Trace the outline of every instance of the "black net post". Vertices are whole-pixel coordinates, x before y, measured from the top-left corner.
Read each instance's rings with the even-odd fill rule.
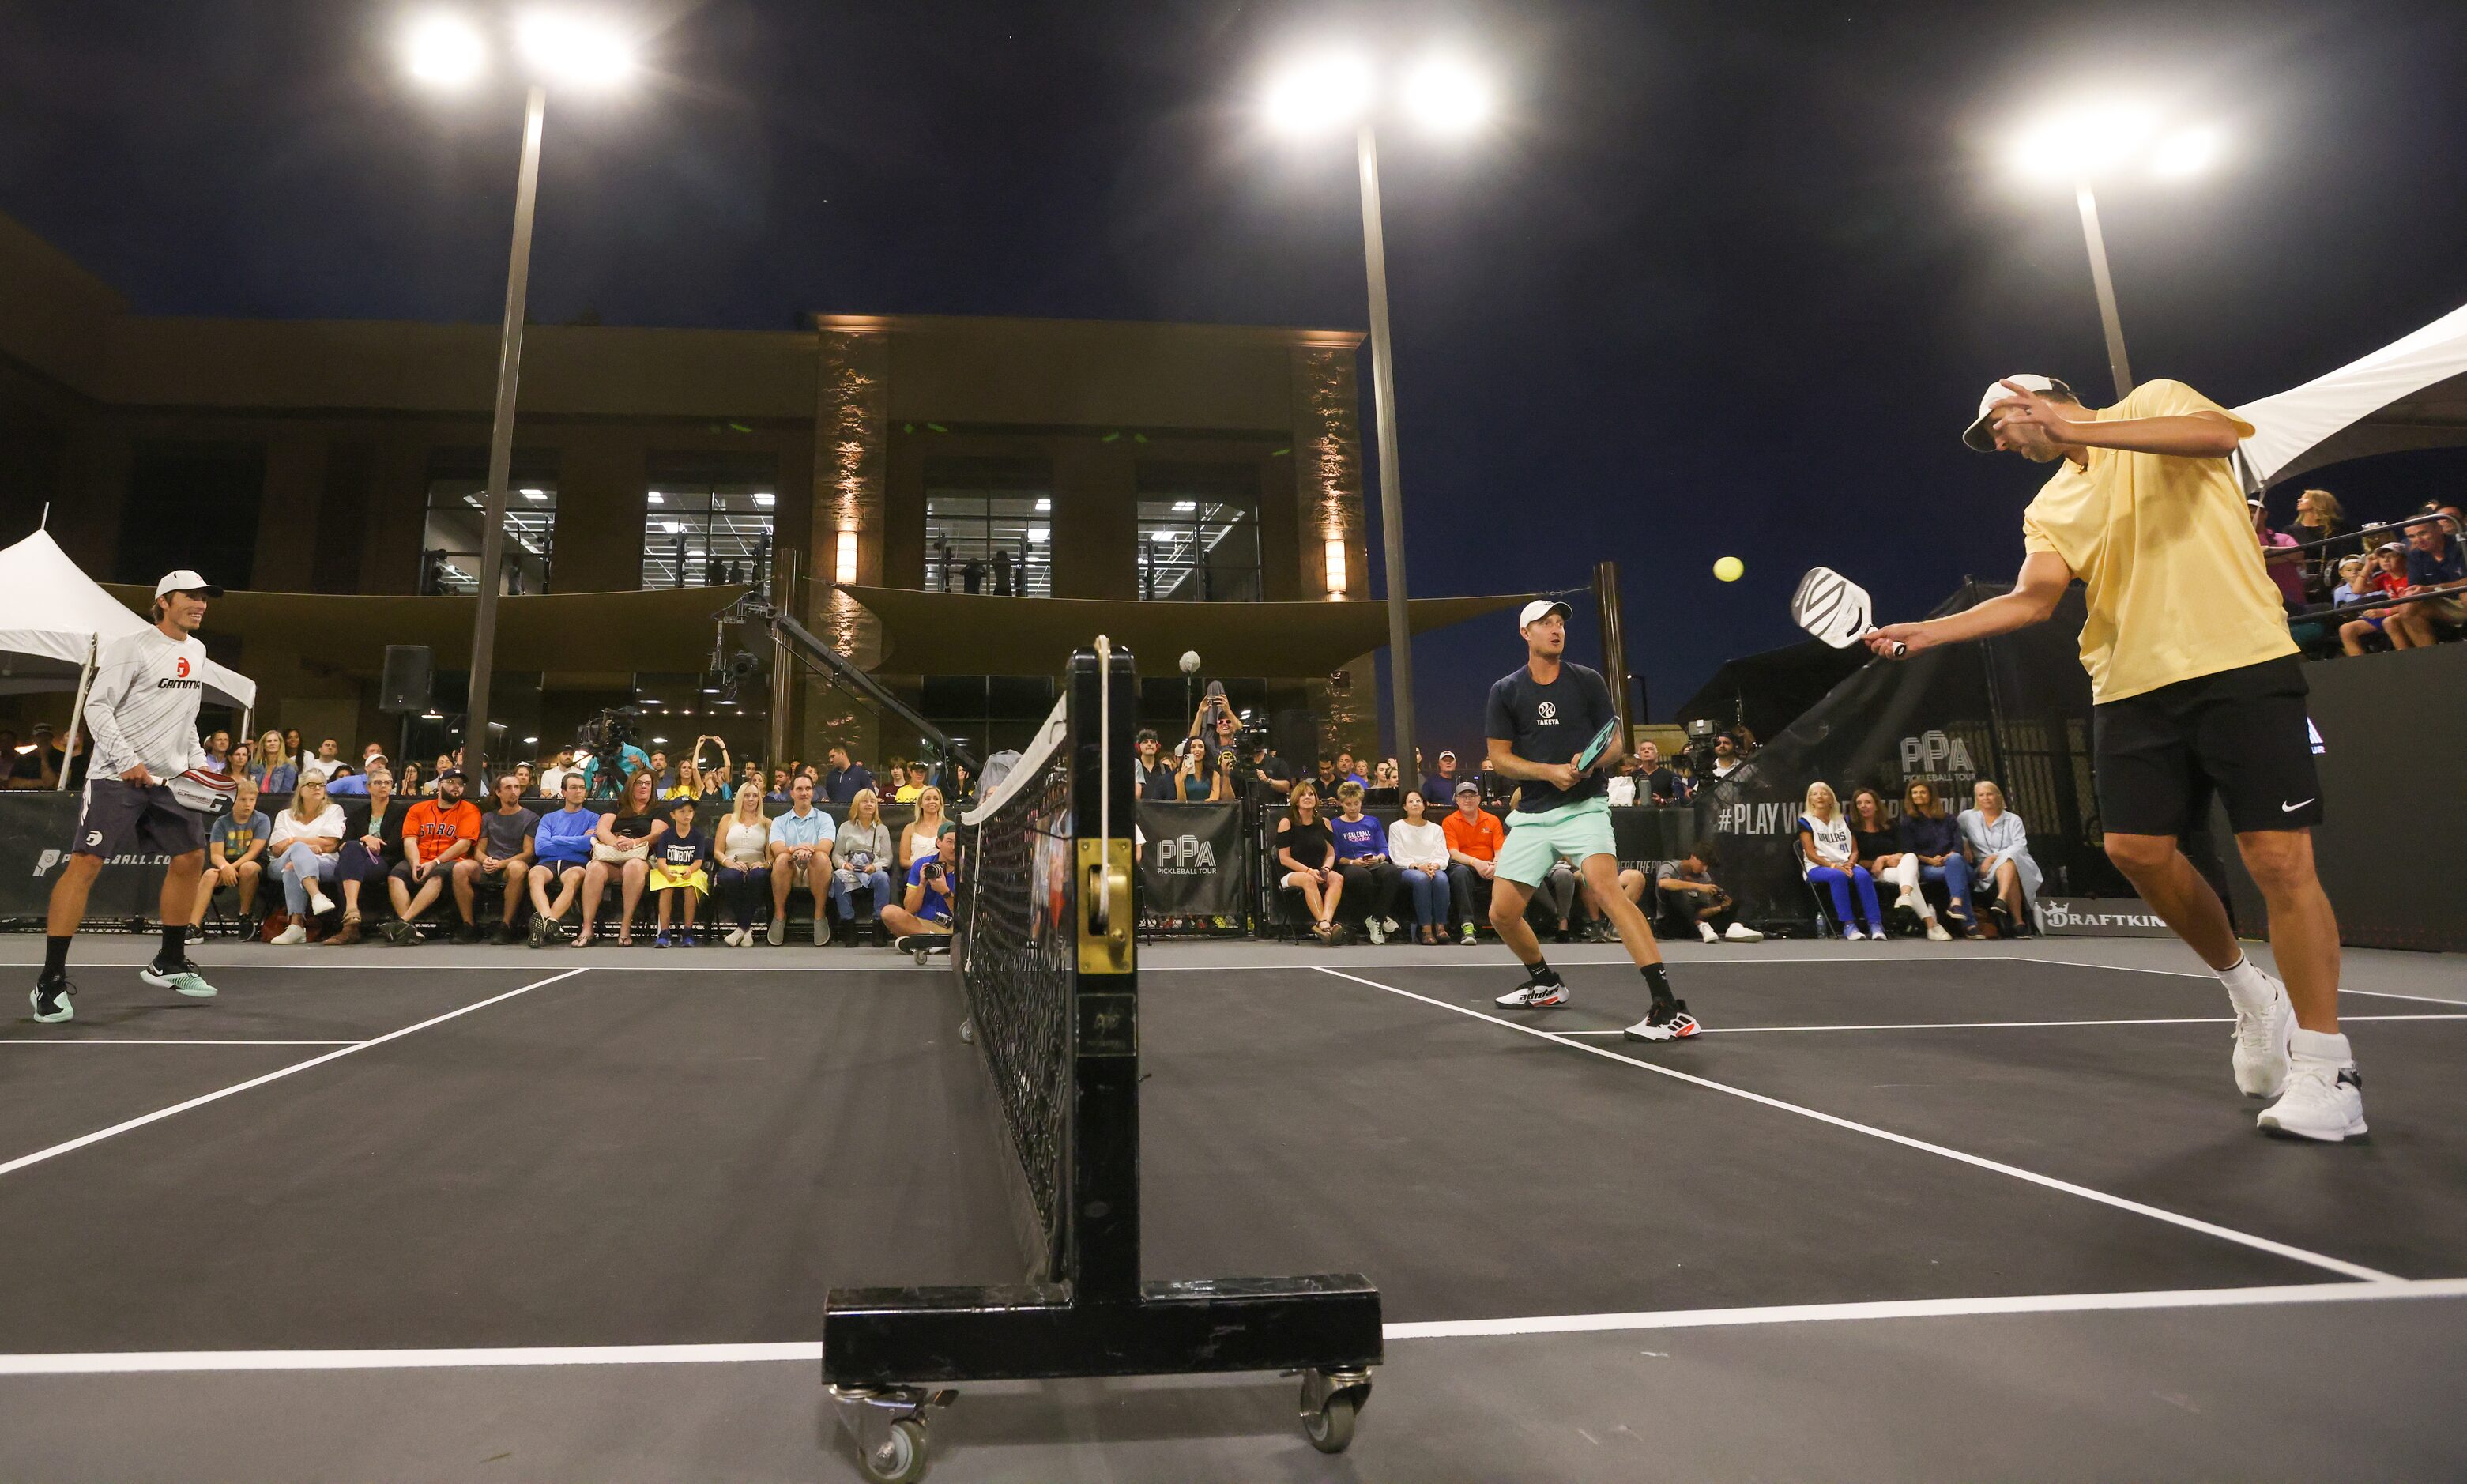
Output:
[[[1069,673],[1074,721],[1071,771],[1079,878],[1075,884],[1081,932],[1074,1023],[1069,1277],[1081,1301],[1129,1301],[1138,1298],[1141,1263],[1137,983],[1132,938],[1136,933],[1134,827],[1136,808],[1131,742],[1137,731],[1137,685],[1129,653],[1075,653]]]

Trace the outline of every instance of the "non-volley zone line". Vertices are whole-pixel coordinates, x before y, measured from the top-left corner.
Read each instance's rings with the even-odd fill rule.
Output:
[[[1388,1323],[1383,1338],[1395,1342],[1874,1320],[1935,1319],[2020,1315],[2240,1308],[2467,1298],[2467,1278],[2150,1291],[1869,1301]],[[823,1352],[820,1340],[770,1342],[455,1348],[49,1353],[0,1355],[0,1376],[522,1367],[661,1364],[817,1363]]]
[[[1763,1025],[1701,1027],[1699,1035],[1790,1032],[1864,1031],[1909,1031],[2086,1027],[2193,1024],[2233,1024],[2233,1017],[2184,1017],[2172,1018],[2094,1019],[2036,1021],[1988,1021],[1850,1024]],[[2374,1022],[2467,1022],[2467,1013],[2384,1014],[2341,1016],[2342,1023]],[[1617,1036],[1625,1034],[1619,1029],[1554,1032],[1563,1036]]]
[[[371,1039],[343,1045],[336,1049],[20,1157],[0,1163],[0,1177],[331,1062],[380,1046],[589,971],[589,966],[579,966]]]
[[[1321,965],[1318,972],[1684,1083],[2123,1210],[2365,1282],[2401,1282],[2396,1275],[2046,1175],[1646,1061],[1556,1032],[1546,1031],[1470,1008]]]

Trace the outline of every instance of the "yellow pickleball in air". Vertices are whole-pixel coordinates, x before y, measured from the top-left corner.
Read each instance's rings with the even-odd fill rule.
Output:
[[[1724,582],[1734,582],[1744,574],[1744,563],[1736,556],[1722,556],[1713,564],[1712,571],[1717,579]]]

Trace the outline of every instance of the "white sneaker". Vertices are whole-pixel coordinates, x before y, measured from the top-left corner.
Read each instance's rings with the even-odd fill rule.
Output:
[[[2264,1131],[2326,1142],[2338,1142],[2368,1132],[2362,1112],[2360,1074],[2345,1053],[2343,1036],[2321,1038],[2336,1044],[2340,1051],[2334,1056],[2297,1055],[2292,1058],[2282,1096],[2258,1115],[2257,1126]]]
[[[286,928],[271,941],[275,945],[295,945],[306,942],[307,935],[304,927],[295,919],[291,925]]]
[[[1384,945],[1387,940],[1387,927],[1379,917],[1368,917],[1365,924],[1368,935],[1374,945]]]
[[[1952,935],[1935,917],[1932,916],[1926,919],[1926,936],[1930,941],[1944,942],[1952,940]]]
[[[308,888],[307,893],[312,913],[323,914],[333,911],[334,905],[330,899],[323,893],[319,887],[312,883]]]
[[[1567,1004],[1571,997],[1563,979],[1545,984],[1538,983],[1529,975],[1528,980],[1513,990],[1495,999],[1494,1003],[1502,1007],[1524,1008],[1551,1008]]]
[[[2251,1098],[2278,1096],[2288,1080],[2290,1066],[2289,1043],[2296,1028],[2291,1003],[2281,982],[2266,974],[2272,996],[2265,1005],[2250,1010],[2238,1005],[2232,1042],[2231,1067],[2238,1090]]]
[[[1758,942],[1764,940],[1764,934],[1740,923],[1734,922],[1726,930],[1724,936],[1728,941],[1740,943]]]
[[[1705,942],[1709,944],[1721,942],[1721,938],[1709,923],[1700,921],[1699,926],[1700,934]]]
[[[1898,896],[1895,905],[1895,910],[1912,911],[1914,915],[1920,913],[1922,909],[1922,898],[1915,889],[1904,888]]]
[[[1855,927],[1845,929],[1843,936],[1845,941],[1856,942],[1865,940],[1866,934],[1859,929]]]
[[[1387,933],[1393,934],[1400,931],[1400,924],[1398,920],[1392,917],[1383,917],[1381,924]]]

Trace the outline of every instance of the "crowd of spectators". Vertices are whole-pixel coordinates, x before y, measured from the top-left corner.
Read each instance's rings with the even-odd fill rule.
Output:
[[[2256,541],[2290,618],[2291,633],[2307,654],[2319,658],[2418,647],[2457,641],[2467,630],[2467,549],[2461,549],[2462,514],[2458,504],[2435,501],[2397,522],[2367,528],[2351,524],[2340,500],[2327,489],[2313,488],[2300,493],[2293,519],[2284,530],[2273,528],[2265,501],[2251,501]]]
[[[1884,941],[1891,928],[1878,891],[1879,883],[1897,888],[1890,913],[1903,914],[1930,939],[2028,936],[2033,933],[2030,909],[2043,884],[2023,820],[2007,808],[1999,784],[1983,778],[1973,784],[1973,806],[1948,818],[1930,782],[1915,779],[1907,784],[1897,817],[1876,789],[1857,788],[1845,805],[1828,783],[1816,780],[1806,791],[1796,830],[1800,869],[1825,919],[1848,941]],[[1929,888],[1934,888],[1945,900],[1940,911]]]

